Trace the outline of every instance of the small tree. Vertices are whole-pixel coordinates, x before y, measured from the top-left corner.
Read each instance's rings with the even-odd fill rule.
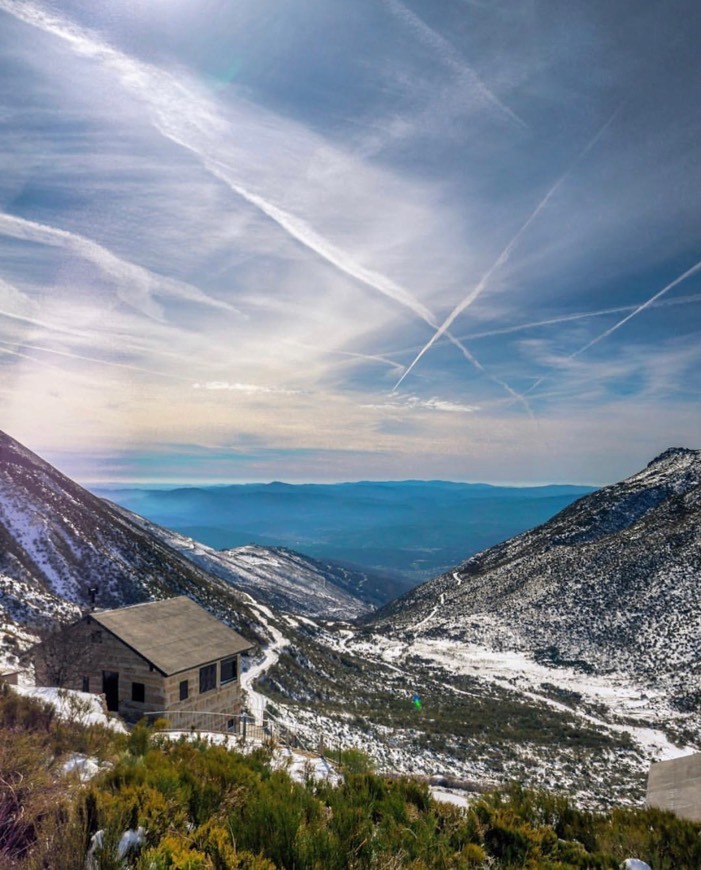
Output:
[[[38,684],[70,688],[82,688],[82,679],[97,668],[96,646],[86,626],[55,625],[39,633],[41,641],[32,650]]]

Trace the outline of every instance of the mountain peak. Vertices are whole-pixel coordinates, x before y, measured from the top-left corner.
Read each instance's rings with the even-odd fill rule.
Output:
[[[683,447],[670,447],[664,451],[647,464],[648,468],[668,461],[674,459],[683,457],[688,458],[697,458],[701,455],[701,451],[691,449]]]

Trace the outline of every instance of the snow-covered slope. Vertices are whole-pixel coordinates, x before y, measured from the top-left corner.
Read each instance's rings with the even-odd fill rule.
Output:
[[[286,548],[266,548],[253,545],[220,551],[157,525],[116,506],[114,507],[138,525],[211,575],[215,576],[252,595],[259,601],[278,610],[314,617],[349,620],[368,614],[373,608],[365,601],[348,591],[348,587],[361,589],[369,574],[350,570],[339,564],[314,560]]]
[[[413,590],[372,617],[372,631],[420,639],[449,639],[457,644],[478,643],[497,650],[516,649],[552,666],[571,666],[587,672],[627,674],[643,685],[664,691],[682,711],[701,707],[701,451],[674,448],[663,453],[635,476],[582,498],[542,526],[474,556],[458,568]]]
[[[675,449],[662,454],[638,475],[580,500],[542,526],[478,554],[454,570],[419,587],[358,625],[304,625],[288,631],[288,641],[261,682],[290,723],[310,740],[322,733],[327,744],[357,745],[372,753],[381,767],[461,779],[476,785],[517,780],[531,786],[557,789],[592,807],[643,802],[649,762],[701,749],[701,597],[700,593],[701,452]],[[420,710],[411,702],[415,694],[421,698]]]

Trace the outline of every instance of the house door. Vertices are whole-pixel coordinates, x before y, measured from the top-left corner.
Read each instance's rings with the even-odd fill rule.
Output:
[[[118,712],[119,706],[119,676],[118,672],[108,671],[103,671],[102,690],[106,699],[106,704],[108,711]]]

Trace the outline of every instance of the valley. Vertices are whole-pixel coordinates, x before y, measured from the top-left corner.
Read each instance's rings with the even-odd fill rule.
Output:
[[[5,435],[0,443],[0,530],[4,544],[0,576],[4,667],[23,666],[24,652],[43,626],[55,620],[71,620],[86,604],[91,585],[99,586],[101,607],[185,593],[258,644],[242,678],[251,713],[259,720],[265,711],[298,734],[308,747],[364,750],[383,773],[405,773],[459,786],[467,794],[514,782],[567,794],[585,808],[641,805],[649,762],[689,752],[701,746],[699,711],[699,495],[701,456],[697,451],[669,450],[627,481],[584,496],[544,524],[479,553],[385,605],[376,597],[381,576],[304,556],[284,548],[249,546],[220,551],[88,493]]]

